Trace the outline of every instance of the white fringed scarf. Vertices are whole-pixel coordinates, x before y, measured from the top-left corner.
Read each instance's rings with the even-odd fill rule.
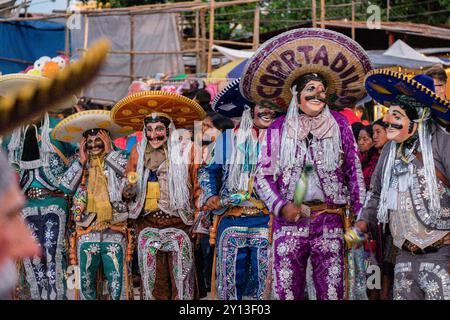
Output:
[[[186,152],[183,152],[182,142],[179,133],[176,129],[172,121],[170,122],[169,129],[168,149],[169,165],[168,175],[169,189],[169,195],[171,208],[178,210],[190,210],[190,191],[189,172],[190,152],[190,148],[187,148]]]
[[[282,169],[287,168],[291,168],[298,163],[299,159],[304,159],[307,151],[306,139],[299,141],[298,135],[299,133],[299,116],[297,98],[298,94],[296,90],[296,86],[293,86],[291,90],[293,94],[289,107],[282,129],[282,136],[280,156],[280,165]],[[319,150],[323,152],[324,157],[324,169],[327,171],[333,171],[339,167],[340,163],[340,154],[343,152],[339,127],[333,116],[331,114],[328,105],[324,107],[323,114],[332,118],[333,122],[333,133],[332,138],[328,138],[320,140],[313,136],[313,143],[316,143],[317,147],[312,151],[316,154]],[[297,147],[300,142],[300,156],[296,158]]]
[[[231,158],[228,180],[228,187],[231,192],[248,191],[250,180],[258,160],[258,139],[253,139],[253,135],[252,131],[253,127],[253,121],[250,108],[246,106],[241,118],[241,122],[237,131],[236,140],[233,144]],[[247,165],[253,168],[250,173],[246,169]],[[248,157],[248,161],[246,161],[246,157]]]

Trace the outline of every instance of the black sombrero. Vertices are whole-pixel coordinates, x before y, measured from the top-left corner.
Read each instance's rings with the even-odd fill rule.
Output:
[[[432,78],[426,75],[422,74],[417,75],[411,78],[404,74],[385,69],[379,69],[369,72],[366,78],[365,84],[367,91],[371,97],[379,103],[390,107],[390,102],[395,99],[398,95],[404,95],[409,96],[431,108],[433,117],[445,124],[450,124],[450,102],[438,97],[435,93],[434,83]]]
[[[227,117],[240,117],[245,109],[245,106],[253,107],[254,103],[251,102],[243,97],[240,91],[239,86],[240,78],[233,81],[226,86],[215,98],[212,104],[212,109],[217,112]]]

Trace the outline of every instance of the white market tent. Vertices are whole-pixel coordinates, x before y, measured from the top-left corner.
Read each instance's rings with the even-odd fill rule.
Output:
[[[430,57],[426,56],[418,51],[414,49],[407,44],[401,40],[397,40],[392,46],[382,53],[375,51],[368,51],[368,54],[371,60],[375,67],[379,67],[398,66],[409,68],[415,68],[428,67],[437,64],[448,65],[449,63],[436,57]]]

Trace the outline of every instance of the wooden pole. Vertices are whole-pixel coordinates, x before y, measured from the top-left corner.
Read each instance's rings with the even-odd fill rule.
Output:
[[[216,44],[228,44],[237,46],[252,47],[253,47],[253,43],[246,42],[242,42],[226,40],[214,40],[213,42]],[[187,41],[192,41],[207,42],[209,43],[209,39],[205,39],[199,38],[200,39],[194,38],[188,38]]]
[[[325,28],[325,0],[321,0],[321,28]]]
[[[135,58],[134,49],[134,32],[135,28],[134,27],[135,19],[133,14],[131,14],[130,17],[130,71],[131,83],[134,79],[135,75],[134,62]]]
[[[200,19],[198,10],[196,10],[195,13],[195,38],[196,36],[195,45],[195,50],[197,51],[196,56],[196,73],[199,73],[201,69],[201,53],[199,52],[200,48],[200,40],[199,42],[200,36],[200,30],[199,19]]]
[[[316,7],[316,0],[312,0],[312,27],[315,28],[316,28],[317,24]]]
[[[207,63],[206,46],[206,40],[207,42],[206,35],[206,10],[201,8],[200,13],[200,25],[202,38],[201,45],[201,52],[200,50],[201,56],[201,72],[205,72],[206,70]]]
[[[144,55],[158,55],[177,54],[192,53],[196,53],[196,49],[185,49],[187,50],[173,51],[138,51],[118,50],[112,50],[108,51],[108,54],[123,54]],[[88,51],[85,49],[78,49],[78,51]]]
[[[389,21],[390,15],[390,0],[387,0],[387,21]]]
[[[89,29],[89,24],[88,15],[86,14],[84,14],[84,42],[83,46],[84,52],[86,52],[88,47]],[[80,97],[83,97],[84,95],[84,87],[83,87],[80,92]]]
[[[351,24],[351,31],[352,39],[355,40],[355,2],[356,1],[352,0],[352,4],[351,9],[352,9]]]
[[[84,16],[84,42],[83,46],[84,50],[87,50],[88,44],[89,27],[89,23],[88,16],[86,13]]]
[[[260,8],[259,4],[256,4],[254,21],[253,32],[253,50],[255,50],[258,48],[260,39],[259,37],[260,35]]]
[[[70,47],[69,49],[70,43],[69,41],[70,37],[70,32],[68,27],[67,26],[67,21],[66,19],[65,30],[65,48],[64,53],[68,58],[70,55]]]
[[[215,0],[210,0],[210,9],[209,30],[209,38],[208,65],[207,72],[209,75],[212,71],[212,53],[213,51],[212,47],[214,43],[214,22],[215,4]]]

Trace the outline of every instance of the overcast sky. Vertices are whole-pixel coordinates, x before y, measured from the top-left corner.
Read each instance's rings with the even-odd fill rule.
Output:
[[[53,9],[54,10],[56,9],[58,10],[65,9],[67,5],[67,0],[31,0],[31,3],[29,8],[29,12],[40,13],[51,13]],[[23,0],[17,0],[16,3],[18,3],[22,1]]]

